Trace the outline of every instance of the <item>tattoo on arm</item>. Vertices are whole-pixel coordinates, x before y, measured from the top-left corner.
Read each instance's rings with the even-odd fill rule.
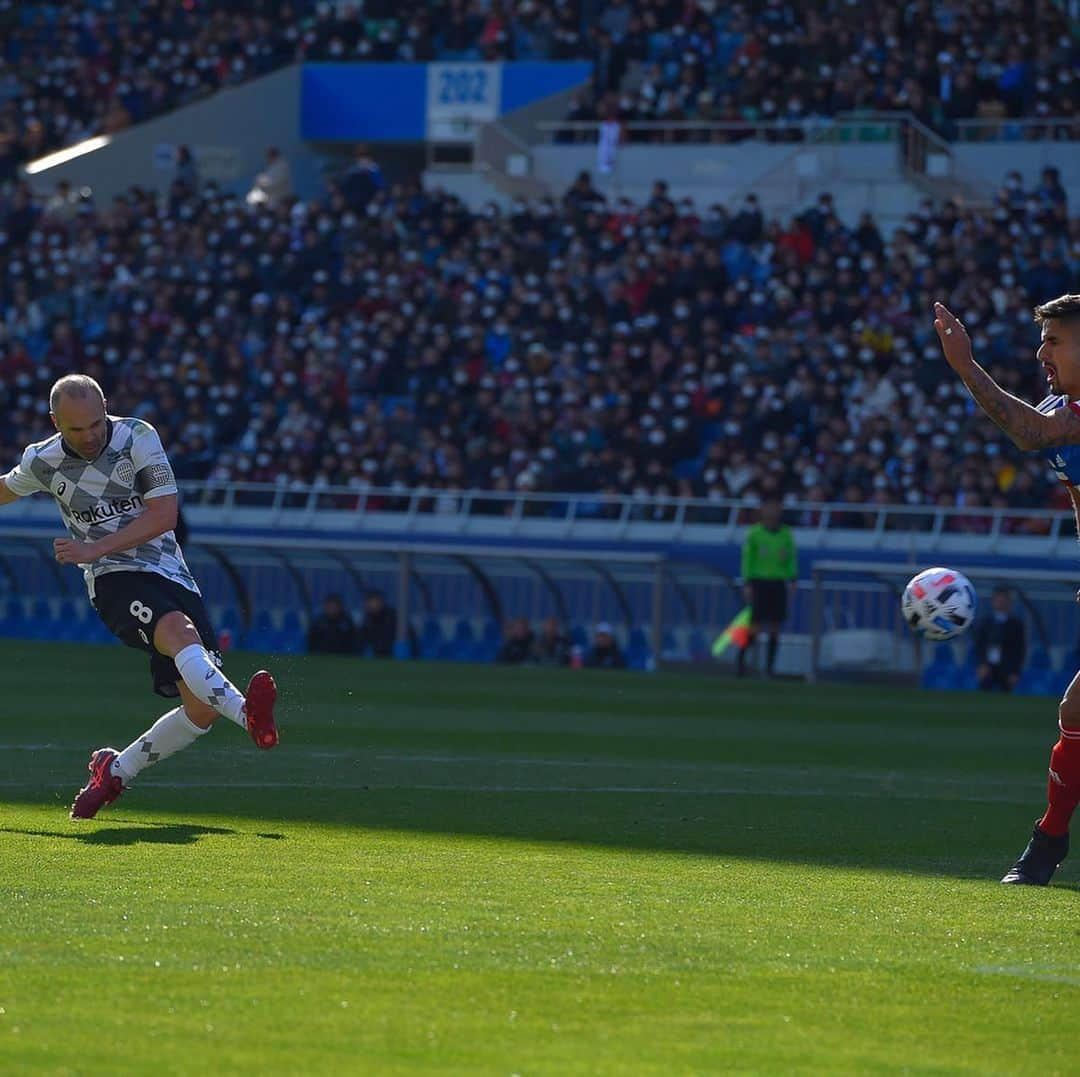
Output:
[[[1070,486],[1067,488],[1074,512],[1077,528],[1077,533],[1078,541],[1080,541],[1080,491],[1075,487]],[[1079,591],[1077,597],[1080,602],[1080,593]]]
[[[974,362],[969,371],[962,375],[963,381],[976,402],[994,423],[1005,432],[1018,447],[1024,450],[1036,450],[1062,444],[1067,440],[1060,426],[1047,415],[1040,412],[1034,407],[1002,389],[984,369]]]

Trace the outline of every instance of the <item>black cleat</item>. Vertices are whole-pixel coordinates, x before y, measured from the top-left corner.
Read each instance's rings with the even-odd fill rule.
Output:
[[[1051,836],[1044,833],[1037,824],[1033,829],[1032,836],[1025,850],[1019,859],[1001,880],[1003,884],[1042,886],[1046,886],[1057,868],[1067,855],[1069,846],[1068,834],[1060,836]]]

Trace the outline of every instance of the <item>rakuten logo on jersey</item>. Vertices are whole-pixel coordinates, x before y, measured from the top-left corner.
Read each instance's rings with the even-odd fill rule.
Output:
[[[83,511],[75,511],[63,505],[66,514],[76,521],[86,524],[98,523],[124,515],[135,511],[143,506],[143,501],[141,497],[135,496],[130,498],[116,499],[96,505],[91,509]]]

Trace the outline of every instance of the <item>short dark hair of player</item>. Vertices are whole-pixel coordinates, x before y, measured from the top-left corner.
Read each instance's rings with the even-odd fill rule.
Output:
[[[1050,319],[1067,320],[1071,322],[1075,319],[1080,320],[1080,294],[1067,294],[1034,308],[1034,319],[1040,326]]]

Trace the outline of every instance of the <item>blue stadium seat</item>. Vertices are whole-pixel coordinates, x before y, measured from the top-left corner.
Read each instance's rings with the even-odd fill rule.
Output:
[[[1040,672],[1051,670],[1051,662],[1050,657],[1046,649],[1042,645],[1032,649],[1027,664],[1027,669]]]
[[[433,617],[427,617],[424,622],[420,637],[419,644],[420,657],[424,659],[436,659],[442,657],[440,651],[444,644],[443,634],[437,618]]]
[[[106,644],[118,642],[98,616],[94,615],[87,618],[87,642],[98,644]]]
[[[232,647],[239,649],[245,647],[244,632],[238,610],[234,607],[228,606],[223,611],[220,622],[217,626],[219,632],[228,632],[232,638]]]
[[[1043,646],[1037,646],[1031,651],[1026,665],[1013,692],[1020,695],[1036,695],[1041,696],[1055,694],[1061,676],[1053,670],[1049,653]]]
[[[921,687],[925,689],[942,690],[957,690],[959,686],[960,670],[955,661],[951,647],[947,645],[940,645],[935,647],[931,661],[923,671],[920,680]]]
[[[453,636],[438,646],[436,658],[446,661],[459,662],[476,661],[477,646],[478,642],[475,633],[469,620],[465,618],[459,618],[455,625]]]
[[[57,637],[58,625],[54,618],[48,599],[38,598],[33,603],[27,626],[27,634],[30,639],[51,639]]]
[[[1066,666],[1052,674],[1051,681],[1051,690],[1054,695],[1061,697],[1076,674],[1076,666]]]
[[[937,690],[942,691],[949,690],[952,685],[953,671],[942,667],[929,666],[924,669],[920,679],[920,687],[927,690]]]
[[[1055,674],[1050,670],[1036,670],[1029,667],[1021,675],[1014,690],[1014,694],[1028,696],[1047,696],[1055,694]]]
[[[979,687],[976,667],[966,663],[959,667],[956,678],[957,689],[963,691],[976,691]]]
[[[286,608],[282,616],[282,624],[279,637],[279,647],[282,653],[291,654],[301,653],[306,650],[306,633],[300,613],[296,609]]]
[[[24,630],[23,624],[24,618],[21,600],[14,596],[10,596],[0,601],[0,636],[7,637],[19,637]]]
[[[626,652],[627,667],[631,669],[642,670],[647,668],[651,655],[651,651],[645,631],[640,628],[635,628],[630,631]]]
[[[691,630],[688,640],[688,645],[691,658],[696,661],[702,660],[710,655],[710,644],[703,630],[699,628],[695,628]]]
[[[88,630],[85,609],[80,607],[71,599],[65,599],[61,602],[57,624],[55,638],[66,641],[82,641]]]
[[[278,633],[278,640],[275,649],[277,653],[286,654],[300,654],[305,653],[307,645],[306,636],[303,632],[297,633],[285,633],[283,631]]]
[[[477,640],[466,645],[463,652],[465,656],[463,660],[476,663],[482,663],[489,662],[494,660],[494,655],[489,656],[491,645],[483,640]]]
[[[281,641],[269,611],[262,609],[256,613],[253,625],[246,637],[245,646],[253,650],[272,652],[278,650]]]

